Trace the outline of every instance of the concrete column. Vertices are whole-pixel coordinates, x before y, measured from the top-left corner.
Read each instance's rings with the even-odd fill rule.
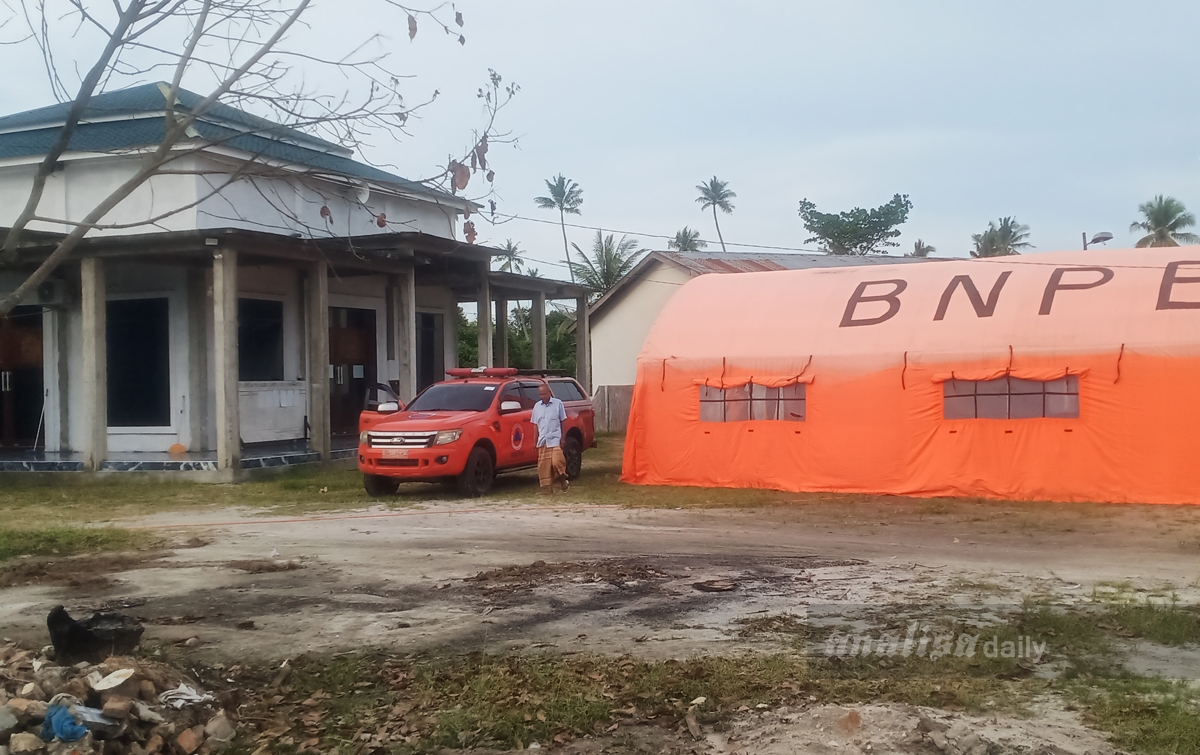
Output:
[[[398,390],[399,398],[405,403],[410,402],[415,395],[417,382],[416,369],[416,324],[415,275],[411,271],[407,274],[389,276],[389,296],[393,304],[391,311],[391,329],[393,337],[393,347],[399,369]]]
[[[488,278],[489,264],[485,262],[481,264],[479,271],[480,279],[478,291],[477,311],[478,335],[478,367],[493,367],[492,350],[492,327],[490,286]]]
[[[329,300],[327,263],[323,260],[311,264],[308,268],[305,284],[307,321],[305,330],[308,343],[308,389],[310,440],[313,449],[324,462],[331,459],[330,403],[328,374],[329,366]]]
[[[190,444],[189,451],[200,451],[210,449],[208,436],[209,422],[207,411],[208,383],[208,353],[207,328],[209,307],[207,301],[208,292],[207,271],[199,268],[188,268],[187,273],[188,351],[188,404]]]
[[[534,295],[531,306],[532,344],[532,369],[543,370],[547,368],[547,337],[546,314],[546,299],[544,293],[539,292]]]
[[[65,311],[55,313],[55,350],[58,360],[56,373],[57,377],[58,395],[57,401],[59,426],[57,430],[59,452],[71,449],[70,422],[71,389],[70,384],[70,363],[72,359],[71,336],[68,317]],[[68,277],[73,291],[76,282],[73,270]],[[51,430],[47,425],[47,438]]]
[[[98,471],[107,455],[107,355],[106,330],[106,285],[103,259],[81,259],[82,350],[84,439],[81,445],[86,470]]]
[[[576,300],[576,360],[577,364],[576,375],[577,380],[590,395],[591,392],[590,347],[590,325],[588,311],[588,301],[586,297],[581,297]]]
[[[496,351],[496,366],[503,367],[510,366],[508,328],[508,301],[504,299],[497,299],[495,303]]]
[[[213,253],[214,370],[216,408],[215,424],[218,470],[235,470],[240,468],[241,448],[238,385],[239,372],[238,351],[238,295],[237,254],[235,250],[224,248]]]

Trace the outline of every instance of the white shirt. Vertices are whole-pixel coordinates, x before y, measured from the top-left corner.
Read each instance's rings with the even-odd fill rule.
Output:
[[[547,401],[538,400],[532,411],[531,420],[537,429],[537,447],[557,447],[561,444],[562,436],[562,422],[566,420],[567,416],[563,402],[559,398],[552,397]]]

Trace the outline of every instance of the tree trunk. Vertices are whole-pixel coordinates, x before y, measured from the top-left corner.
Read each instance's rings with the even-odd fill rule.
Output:
[[[574,283],[575,279],[574,273],[570,263],[568,240],[565,229],[565,216],[564,212],[560,207],[560,226],[562,230],[564,245],[564,254],[570,276],[571,282]]]
[[[712,207],[714,217],[714,221],[723,253],[727,251],[721,233],[717,216],[717,209],[715,204]]]

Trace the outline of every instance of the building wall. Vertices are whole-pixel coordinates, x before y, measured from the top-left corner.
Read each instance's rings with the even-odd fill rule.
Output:
[[[602,314],[591,321],[592,369],[592,383],[598,388],[605,386],[632,386],[636,379],[636,362],[644,341],[659,313],[678,289],[691,278],[688,273],[674,266],[659,262],[651,266],[635,283],[626,286],[624,292],[617,301],[611,302]]]
[[[185,175],[157,175],[138,188],[103,219],[102,223],[127,227],[98,229],[88,235],[114,235],[216,228],[237,228],[287,234],[338,236],[417,231],[445,238],[456,238],[459,211],[430,200],[407,198],[380,188],[371,189],[360,203],[358,188],[320,179],[253,178],[223,185],[235,166],[204,155],[183,157],[171,164],[171,170],[190,171]],[[123,155],[65,155],[62,168],[48,179],[38,213],[42,215],[77,222],[137,171],[142,157]],[[27,159],[0,161],[0,226],[11,225],[26,203],[36,169],[35,163]],[[73,226],[62,223],[35,222],[29,229],[68,232]],[[381,213],[385,215],[387,225],[380,228],[375,219]],[[331,219],[321,217],[321,207],[330,207]],[[156,217],[154,226],[145,222]]]
[[[358,187],[298,176],[294,179],[259,177],[243,179],[221,189],[227,165],[209,157],[197,158],[204,169],[217,175],[196,175],[195,193],[202,200],[196,211],[196,228],[238,228],[278,233],[298,233],[317,236],[365,235],[406,231],[418,231],[446,238],[455,238],[458,213],[455,209],[439,205],[433,201],[406,198],[379,188],[368,189],[362,202]],[[375,220],[380,213],[385,215],[387,225],[381,228]],[[321,207],[329,207],[330,219],[322,218]],[[219,195],[209,196],[216,188],[220,188]]]
[[[115,189],[138,171],[141,157],[123,156],[65,156],[62,169],[54,173],[47,181],[39,208],[40,215],[78,222]],[[176,231],[196,228],[196,209],[188,206],[196,201],[196,179],[190,175],[158,175],[143,184],[102,219],[103,224],[140,224],[176,209],[178,213],[158,220],[156,226],[143,225],[129,228],[97,229],[91,235],[117,235],[140,232]],[[26,159],[0,162],[0,226],[10,226],[25,206],[37,167]],[[65,232],[74,226],[38,221],[30,224],[29,229]],[[173,166],[179,170],[189,170],[195,166],[193,158],[182,158]]]
[[[109,453],[151,452],[164,453],[176,442],[193,452],[213,451],[216,407],[211,269],[109,260],[105,269],[108,301],[135,298],[167,298],[169,325],[170,424],[162,427],[109,428]],[[250,443],[303,438],[307,401],[307,349],[302,276],[298,270],[282,266],[240,266],[238,298],[266,299],[283,302],[284,328],[284,381],[239,382],[240,416],[243,441]],[[46,451],[64,452],[81,451],[86,433],[83,410],[82,326],[77,265],[64,266],[68,293],[67,305],[46,307],[43,314]],[[387,359],[386,275],[366,275],[330,278],[330,306],[374,310],[376,319],[376,356],[380,381],[399,379],[399,361]],[[417,311],[442,314],[444,370],[457,366],[457,342],[454,326],[458,300],[451,289],[434,286],[418,286]],[[20,276],[0,273],[0,293],[19,284]],[[191,399],[196,389],[203,394],[199,402]]]

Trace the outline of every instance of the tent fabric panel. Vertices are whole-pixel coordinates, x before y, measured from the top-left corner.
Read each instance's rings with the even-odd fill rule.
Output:
[[[866,375],[826,374],[809,386],[807,422],[699,423],[699,376],[643,361],[634,394],[621,480],[641,484],[767,488],[800,492],[822,491],[927,497],[950,496],[1027,500],[1200,503],[1200,465],[1194,464],[1196,428],[1200,427],[1200,357],[1183,359],[1126,353],[1118,376],[1113,354],[1099,354],[1091,359],[1097,366],[1079,377],[1079,419],[942,419],[942,384],[933,382],[932,375],[949,371],[947,364],[908,369],[907,388],[900,388],[901,365]]]

